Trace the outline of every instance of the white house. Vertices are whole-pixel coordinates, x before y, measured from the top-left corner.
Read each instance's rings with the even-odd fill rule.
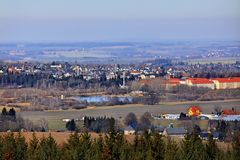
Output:
[[[124,135],[131,135],[135,134],[135,130],[130,126],[129,126],[125,128],[124,131]]]

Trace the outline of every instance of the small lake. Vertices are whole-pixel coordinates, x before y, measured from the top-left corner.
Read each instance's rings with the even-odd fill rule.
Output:
[[[114,99],[116,99],[121,102],[125,102],[127,101],[132,102],[132,99],[134,99],[130,96],[115,97],[109,96],[85,96],[87,97],[81,96],[76,96],[78,97],[73,97],[73,99],[83,102],[93,103],[97,103],[108,102]]]

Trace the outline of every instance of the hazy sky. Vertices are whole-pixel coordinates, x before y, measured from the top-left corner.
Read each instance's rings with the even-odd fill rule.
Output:
[[[63,42],[86,41],[146,41],[169,40],[240,40],[240,0],[0,0],[0,42],[37,42],[42,41],[46,42],[53,41]]]

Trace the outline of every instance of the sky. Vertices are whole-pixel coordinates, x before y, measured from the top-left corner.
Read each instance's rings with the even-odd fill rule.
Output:
[[[41,0],[37,1],[33,0],[0,0],[0,42],[72,42],[95,41],[146,41],[173,40],[240,40],[240,0]]]

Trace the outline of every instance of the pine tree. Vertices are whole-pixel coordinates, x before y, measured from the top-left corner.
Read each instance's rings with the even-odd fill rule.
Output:
[[[111,152],[110,147],[107,145],[105,145],[103,149],[103,151],[102,155],[101,160],[114,160],[114,159]]]
[[[39,158],[38,159],[39,149],[39,140],[37,138],[35,133],[33,133],[32,138],[29,143],[28,152],[27,151],[28,155],[28,159],[31,160],[38,160]]]
[[[11,108],[8,113],[10,117],[11,116],[15,118],[14,119],[16,118],[16,110],[15,112],[14,108]]]
[[[235,160],[240,160],[240,132],[238,132],[240,131],[236,132],[235,131],[233,140],[232,145],[232,159]]]
[[[3,159],[3,149],[4,145],[3,138],[4,137],[0,136],[0,159]]]
[[[208,138],[208,140],[206,146],[206,152],[205,150],[206,154],[206,158],[209,160],[213,160],[216,159],[217,155],[219,151],[219,150],[216,144],[215,140],[213,140],[213,135],[210,134]]]
[[[41,159],[42,160],[56,160],[60,159],[60,153],[56,142],[50,134],[47,138],[45,138],[43,137],[40,142],[39,149],[39,156]]]
[[[15,152],[16,144],[15,140],[14,135],[13,133],[10,133],[6,134],[3,138],[3,157],[1,158],[9,160],[15,160],[16,156],[15,158]]]
[[[101,159],[102,154],[103,150],[103,139],[101,135],[93,141],[91,147],[89,154],[88,159],[95,159],[93,160],[97,159],[95,160]]]
[[[15,154],[15,159],[20,160],[25,160],[27,157],[27,144],[24,137],[22,136],[20,132],[19,132],[16,137],[15,140],[16,142],[15,151],[16,149]]]
[[[88,156],[92,145],[91,136],[87,133],[89,132],[86,132],[82,134],[80,140],[81,146],[81,150],[83,159],[87,159]]]
[[[2,115],[5,116],[8,114],[8,113],[5,107],[2,109]]]
[[[70,131],[75,131],[76,129],[76,125],[74,119],[70,120],[72,121],[66,123],[66,128]]]
[[[206,155],[205,154],[205,148],[200,138],[196,135],[187,135],[183,141],[181,149],[181,159],[186,160],[204,160]]]
[[[164,140],[163,142],[162,136],[157,133],[155,133],[152,140],[151,144],[150,148],[151,146],[152,155],[154,159],[162,160],[164,159],[165,145]]]
[[[165,151],[164,160],[177,160],[179,159],[178,152],[178,147],[175,141],[174,141],[169,138],[168,137]]]
[[[81,149],[80,137],[78,133],[76,132],[73,133],[75,134],[71,134],[69,138],[67,143],[64,148],[64,159],[78,160],[79,159],[83,157]]]

